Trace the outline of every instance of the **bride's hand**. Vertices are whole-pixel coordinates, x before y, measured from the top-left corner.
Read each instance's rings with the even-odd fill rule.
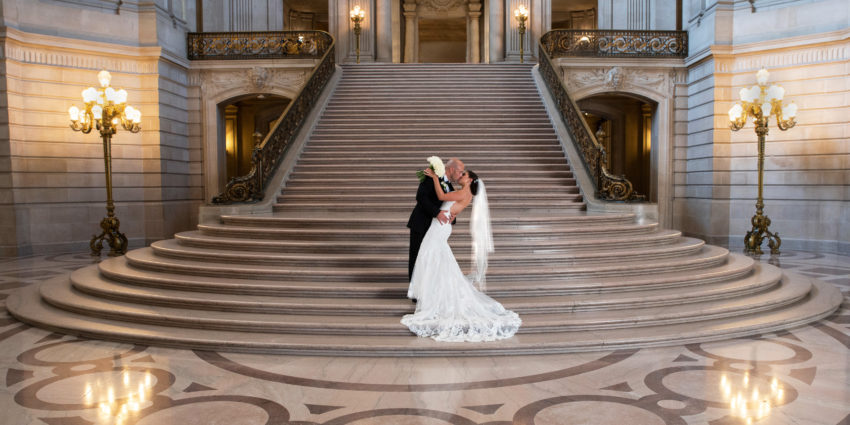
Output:
[[[424,174],[429,177],[436,178],[438,178],[437,177],[433,170],[429,167],[424,170]]]

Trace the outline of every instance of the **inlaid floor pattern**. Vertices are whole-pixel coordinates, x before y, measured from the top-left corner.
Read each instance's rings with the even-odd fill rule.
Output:
[[[651,223],[638,223],[633,215],[589,213],[536,88],[529,65],[353,65],[344,67],[344,75],[272,210],[260,215],[222,216],[220,221],[105,261],[12,294],[6,302],[11,313],[23,321],[54,330],[102,339],[213,350],[302,354],[392,356],[538,354],[643,347],[722,339],[783,329],[823,318],[840,306],[841,294],[832,286],[803,275],[787,272]],[[496,249],[488,274],[488,293],[521,315],[524,323],[517,337],[496,343],[448,344],[414,337],[398,320],[415,307],[406,297],[408,233],[405,224],[415,202],[416,172],[430,155],[460,158],[486,182],[493,218]],[[459,219],[450,242],[463,268],[469,269],[470,245],[467,210]]]

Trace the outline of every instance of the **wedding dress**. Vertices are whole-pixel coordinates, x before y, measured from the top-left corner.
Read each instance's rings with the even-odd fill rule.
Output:
[[[468,341],[476,342],[497,340],[512,337],[521,325],[521,320],[515,312],[506,309],[499,303],[475,288],[471,280],[464,275],[455,258],[448,243],[452,228],[452,224],[442,224],[434,218],[423,240],[415,265],[408,293],[408,298],[417,298],[416,311],[403,317],[401,323],[407,326],[412,332],[421,337],[431,337],[436,340],[453,342]],[[443,202],[441,210],[449,210],[454,202]],[[483,280],[483,270],[478,269],[480,274]]]

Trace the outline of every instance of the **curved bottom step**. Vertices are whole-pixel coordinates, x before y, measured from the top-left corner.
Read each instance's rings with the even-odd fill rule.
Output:
[[[812,286],[810,294],[801,301],[777,310],[726,318],[675,324],[583,331],[521,334],[504,341],[481,343],[443,343],[413,336],[397,336],[347,335],[330,338],[326,335],[301,335],[183,328],[120,322],[113,320],[90,317],[58,309],[46,303],[39,294],[41,285],[68,285],[68,276],[56,278],[39,285],[33,285],[15,292],[7,300],[7,308],[14,317],[29,324],[66,333],[99,339],[192,349],[222,351],[306,355],[398,357],[403,356],[461,356],[546,354],[649,347],[726,339],[786,329],[806,324],[828,316],[840,306],[842,299],[840,291],[832,285],[794,273],[785,272],[790,281]]]

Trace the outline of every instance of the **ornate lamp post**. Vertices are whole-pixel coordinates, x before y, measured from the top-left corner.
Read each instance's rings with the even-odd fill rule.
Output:
[[[526,31],[526,22],[528,19],[529,13],[527,9],[521,4],[514,12],[515,18],[518,22],[518,30],[520,37],[520,62],[524,64],[524,35]]]
[[[350,11],[350,18],[354,25],[354,32],[356,39],[356,63],[359,64],[360,62],[360,45],[361,23],[365,17],[365,11],[362,10],[358,4],[354,9]]]
[[[767,86],[769,74],[767,70],[761,69],[757,74],[757,85],[739,90],[741,103],[737,103],[729,110],[730,128],[734,131],[741,129],[746,123],[747,119],[752,116],[758,138],[758,196],[756,204],[756,213],[751,220],[753,227],[745,236],[745,253],[758,255],[762,254],[761,245],[765,237],[769,240],[768,245],[771,249],[771,254],[779,254],[781,240],[777,233],[773,233],[768,230],[771,221],[763,212],[764,205],[763,198],[763,182],[765,137],[769,131],[768,126],[769,117],[774,114],[779,129],[784,131],[793,127],[796,123],[797,106],[793,102],[783,107],[782,100],[786,91],[781,87],[776,85]]]
[[[98,73],[98,79],[102,88],[96,89],[91,86],[82,92],[84,106],[82,110],[76,106],[72,106],[68,110],[71,122],[70,127],[74,130],[88,134],[94,127],[100,132],[103,142],[107,196],[107,216],[101,222],[102,233],[91,238],[90,245],[92,255],[99,256],[105,240],[110,247],[109,256],[123,255],[126,251],[128,242],[126,236],[119,231],[120,221],[115,217],[112,193],[111,145],[112,135],[116,133],[119,123],[125,130],[135,133],[140,131],[140,125],[141,115],[140,111],[126,104],[127,93],[124,89],[116,90],[109,86],[111,75],[105,70]]]

